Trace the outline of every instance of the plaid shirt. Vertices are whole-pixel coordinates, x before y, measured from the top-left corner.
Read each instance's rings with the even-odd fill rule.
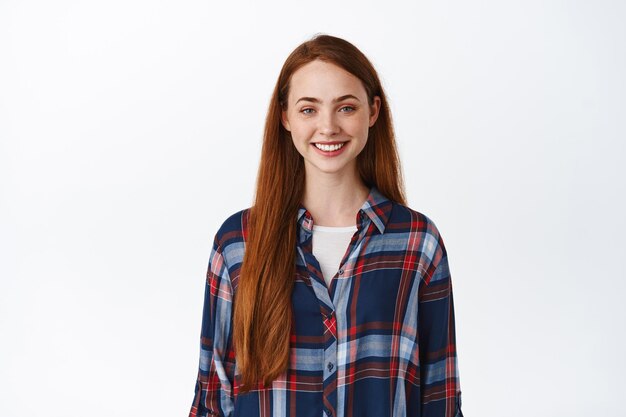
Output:
[[[189,417],[223,416],[268,417],[272,416],[289,417],[462,417],[460,384],[457,363],[452,287],[446,249],[434,222],[421,213],[387,199],[373,186],[356,217],[357,231],[353,236],[336,273],[328,288],[312,250],[313,217],[301,204],[297,215],[298,229],[295,282],[292,295],[293,323],[291,330],[291,353],[289,369],[269,386],[257,385],[253,391],[238,395],[239,380],[232,343],[233,296],[236,291],[245,248],[249,209],[238,211],[225,220],[214,238],[207,274],[201,332],[199,369]]]

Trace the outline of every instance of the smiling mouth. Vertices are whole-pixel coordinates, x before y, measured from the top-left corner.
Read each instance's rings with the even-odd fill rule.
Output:
[[[334,142],[332,143],[313,143],[314,146],[319,149],[326,152],[332,152],[340,149],[344,146],[346,142]]]

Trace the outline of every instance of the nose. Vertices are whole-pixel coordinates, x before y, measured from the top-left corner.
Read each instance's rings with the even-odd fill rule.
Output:
[[[320,122],[319,129],[320,133],[326,136],[332,136],[340,132],[340,128],[337,122],[335,112],[331,111],[328,112],[324,112],[320,118]]]

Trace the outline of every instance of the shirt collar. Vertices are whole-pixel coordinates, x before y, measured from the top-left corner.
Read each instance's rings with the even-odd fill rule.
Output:
[[[360,222],[370,219],[375,225],[381,234],[384,233],[385,228],[390,215],[392,205],[392,201],[382,194],[375,185],[371,186],[366,200],[360,208],[355,220],[358,228]],[[297,221],[300,226],[308,232],[312,232],[313,223],[313,219],[309,211],[301,204],[300,205],[297,214]]]

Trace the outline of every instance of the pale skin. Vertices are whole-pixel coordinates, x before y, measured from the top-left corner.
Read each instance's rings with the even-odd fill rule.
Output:
[[[364,86],[358,78],[341,68],[333,64],[315,60],[303,66],[292,75],[287,103],[287,110],[282,112],[281,121],[286,130],[290,131],[294,145],[305,161],[305,189],[302,203],[310,212],[316,225],[329,226],[354,226],[357,212],[366,200],[369,190],[359,177],[355,158],[363,149],[368,139],[368,129],[376,122],[380,107],[380,97],[375,96],[370,107]],[[336,156],[326,156],[315,147],[314,143],[337,142],[345,142],[340,154]]]

